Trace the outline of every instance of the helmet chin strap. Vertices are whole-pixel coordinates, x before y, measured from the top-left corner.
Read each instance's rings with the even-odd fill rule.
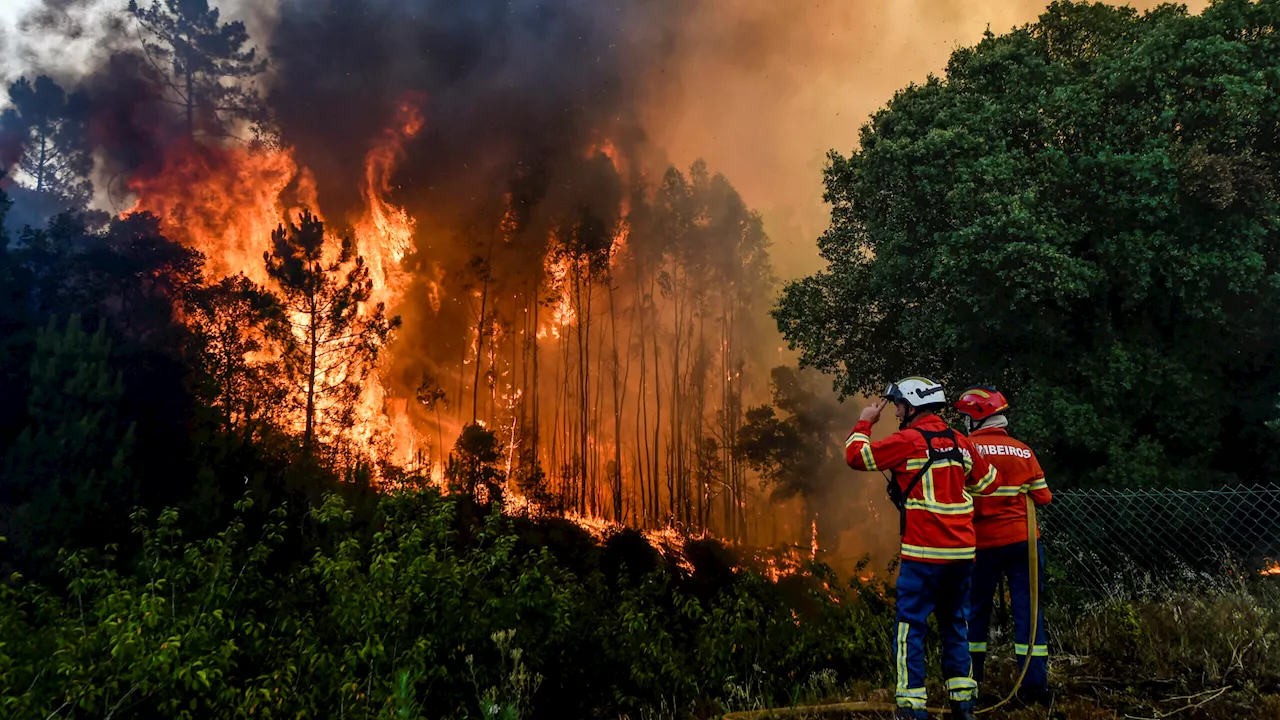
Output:
[[[916,419],[921,413],[920,409],[905,403],[907,409],[904,411],[903,418],[900,422],[899,427],[900,430],[906,429],[908,425]]]

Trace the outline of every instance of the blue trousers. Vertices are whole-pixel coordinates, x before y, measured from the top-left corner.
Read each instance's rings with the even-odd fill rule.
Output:
[[[973,700],[977,685],[970,675],[970,659],[966,628],[973,562],[957,562],[938,564],[903,559],[897,579],[897,625],[894,645],[895,649],[897,678],[896,697],[898,706],[921,710],[926,706],[924,639],[929,615],[935,615],[942,642],[942,668],[950,698],[957,701]]]
[[[972,657],[973,677],[979,681],[983,679],[993,598],[1003,577],[1008,577],[1011,602],[1014,620],[1014,638],[1019,672],[1026,658],[1030,625],[1030,583],[1028,561],[1028,543],[1024,541],[995,548],[978,550],[973,572],[969,622],[969,647]],[[1044,617],[1039,615],[1035,643],[1031,648],[1032,659],[1022,686],[1031,689],[1041,689],[1047,687],[1047,648]],[[1044,553],[1040,544],[1039,563],[1039,589],[1043,595],[1045,575]]]

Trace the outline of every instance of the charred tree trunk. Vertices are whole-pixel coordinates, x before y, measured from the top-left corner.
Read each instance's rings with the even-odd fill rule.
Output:
[[[581,268],[587,262],[585,257],[576,261],[575,284],[577,293],[578,315],[579,322],[577,335],[578,345],[578,435],[577,462],[578,478],[578,512],[583,515],[588,512],[588,499],[590,491],[589,462],[590,416],[589,356],[590,328],[590,286],[589,265],[584,273]]]
[[[622,435],[622,415],[625,402],[625,386],[627,378],[623,377],[620,388],[619,378],[620,362],[618,347],[617,324],[613,282],[609,280],[609,307],[612,338],[613,364],[614,443],[614,461],[612,482],[613,490],[614,520],[620,523],[624,522],[623,492],[621,455]]]
[[[45,185],[45,180],[47,172],[48,156],[48,146],[49,142],[47,128],[43,124],[40,133],[40,144],[39,159],[35,176],[37,192],[43,192]]]
[[[536,288],[533,300],[532,344],[531,357],[532,362],[531,373],[531,391],[527,390],[526,395],[530,404],[531,430],[530,437],[531,447],[530,456],[536,464],[539,458],[540,399],[539,384],[539,344],[538,340],[539,324],[539,304]]]
[[[304,453],[308,459],[312,458],[314,438],[316,405],[315,400],[316,389],[319,345],[317,322],[319,311],[314,295],[310,300],[308,323],[308,365],[304,439]]]
[[[490,233],[484,264],[480,270],[482,277],[482,291],[480,301],[479,318],[477,324],[476,364],[473,388],[473,410],[472,423],[476,423],[478,411],[478,394],[480,383],[481,367],[483,363],[486,316],[488,293],[491,277],[491,265],[495,233]]]
[[[656,526],[660,525],[660,482],[661,468],[660,461],[661,445],[662,405],[660,339],[657,330],[660,325],[660,316],[655,313],[655,327],[652,334],[654,365],[654,388],[655,406],[652,450],[653,462],[651,471],[653,508],[653,521]],[[651,274],[650,281],[650,301],[656,307],[654,296],[656,280]]]
[[[647,309],[642,300],[640,273],[637,266],[634,302],[638,316],[639,336],[639,355],[640,366],[639,395],[640,413],[634,428],[636,436],[636,475],[640,490],[642,523],[647,527],[651,516],[650,509],[650,494],[648,490],[648,474],[645,469],[649,461],[648,422],[648,396],[647,357],[645,346]]]

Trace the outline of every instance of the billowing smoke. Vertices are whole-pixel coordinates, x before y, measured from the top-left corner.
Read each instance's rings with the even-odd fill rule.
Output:
[[[270,46],[274,67],[270,102],[285,137],[297,147],[300,162],[316,171],[323,201],[339,212],[349,211],[358,201],[351,178],[362,172],[366,144],[352,139],[376,137],[391,121],[407,92],[421,93],[425,99],[426,126],[397,175],[409,201],[440,211],[466,211],[495,192],[505,192],[515,172],[553,175],[566,160],[582,158],[591,145],[610,138],[629,155],[639,149],[644,136],[638,114],[646,82],[662,68],[689,3],[669,0],[605,4],[589,0],[452,2],[445,0],[287,0],[281,4]]]

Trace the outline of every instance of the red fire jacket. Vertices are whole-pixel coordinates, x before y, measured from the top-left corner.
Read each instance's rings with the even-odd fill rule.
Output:
[[[976,498],[974,525],[979,549],[999,547],[1028,540],[1027,513],[1024,495],[1028,493],[1037,505],[1046,505],[1052,501],[1052,494],[1046,482],[1044,473],[1034,453],[1023,443],[1009,436],[1004,428],[977,429],[970,436],[970,440],[987,460],[998,469],[999,477],[996,488],[989,496]]]
[[[941,563],[971,560],[975,557],[976,544],[973,523],[974,503],[969,491],[982,494],[995,491],[997,470],[982,457],[963,434],[956,433],[955,437],[964,458],[963,466],[948,460],[935,462],[925,473],[907,498],[906,509],[907,518],[901,553],[902,558],[931,563]],[[915,475],[926,466],[928,455],[924,437],[916,429],[935,432],[947,429],[947,425],[935,414],[923,414],[907,427],[878,442],[871,442],[871,422],[859,421],[845,442],[847,463],[856,470],[889,471],[904,492]]]

